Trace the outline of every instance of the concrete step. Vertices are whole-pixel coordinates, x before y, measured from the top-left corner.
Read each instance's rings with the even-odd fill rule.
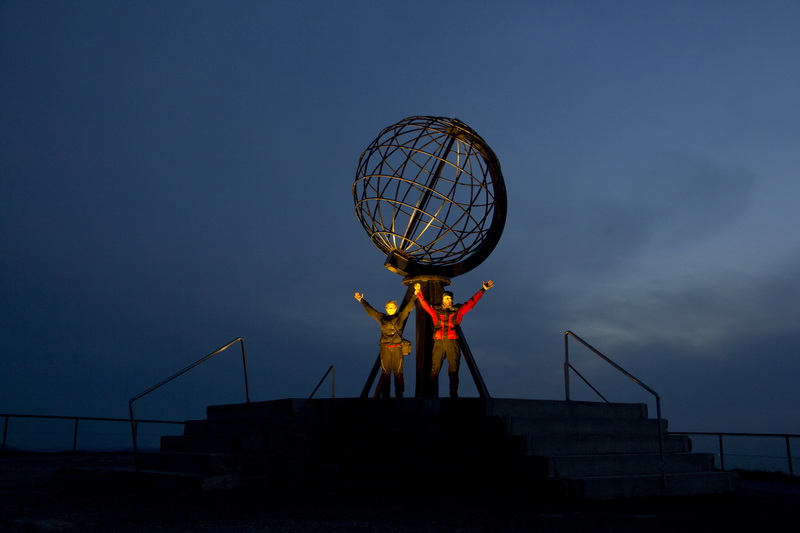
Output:
[[[118,469],[111,474],[117,482],[164,491],[187,492],[196,492],[230,490],[243,488],[242,477],[237,474],[231,474],[209,475],[189,473],[158,471],[142,469],[138,471],[134,469]]]
[[[739,478],[734,474],[726,472],[703,472],[701,473],[689,473],[669,474],[665,476],[665,486],[662,491],[662,475],[610,476],[577,477],[564,479],[567,486],[567,492],[570,497],[597,500],[607,500],[621,498],[632,498],[651,497],[664,495],[671,496],[678,496],[708,494],[720,494],[739,489]]]
[[[294,457],[306,455],[309,450],[309,444],[308,435],[296,431],[275,427],[265,428],[260,424],[261,420],[241,419],[235,421],[237,427],[243,423],[251,422],[255,429],[248,429],[244,427],[232,428],[226,423],[219,424],[216,420],[208,426],[191,424],[187,423],[187,434],[180,436],[165,436],[161,438],[161,451],[178,452],[232,453],[252,451],[268,451]],[[199,433],[188,433],[198,429]],[[233,435],[231,431],[239,431]],[[221,431],[216,433],[215,428]]]
[[[276,424],[284,423],[292,417],[302,412],[308,401],[303,399],[282,399],[269,401],[222,405],[213,405],[206,408],[207,420],[245,418],[260,418]]]
[[[210,420],[189,420],[184,423],[184,435],[204,435],[219,434],[249,436],[263,436],[268,429],[275,426],[268,424],[265,420],[258,418],[235,418],[231,419],[223,418]]]
[[[661,474],[661,459],[659,454],[608,454],[606,455],[581,455],[548,457],[548,475],[554,477],[574,477],[597,476],[626,475]],[[664,463],[666,473],[686,473],[711,471],[714,466],[714,458],[713,454],[690,453],[666,454]]]
[[[542,400],[502,399],[493,398],[487,401],[487,414],[508,417],[539,418],[552,417],[565,418],[574,417],[619,419],[624,418],[630,418],[639,419],[648,417],[646,403],[618,403]]]
[[[659,441],[658,436],[586,434],[578,435],[555,435],[551,437],[543,436],[532,437],[528,442],[527,452],[531,455],[542,456],[587,455],[610,454],[640,454],[659,453]],[[664,439],[664,453],[686,453],[690,451],[690,441],[687,436],[673,435],[666,435]]]
[[[239,404],[209,406],[206,408],[207,420],[260,419],[271,425],[285,425],[298,422],[298,418],[303,418],[313,422],[327,424],[332,420],[336,421],[356,419],[361,420],[392,420],[409,415],[418,418],[437,420],[443,416],[458,415],[479,417],[486,415],[486,400],[479,398],[398,398],[382,399],[335,398],[331,399],[289,399]]]
[[[145,470],[209,475],[214,474],[228,474],[240,471],[245,468],[253,468],[242,455],[223,453],[180,453],[163,451],[154,453],[139,453],[139,468]]]
[[[222,435],[206,434],[204,435],[176,436],[165,436],[161,437],[161,452],[168,452],[216,453],[233,453],[240,452],[245,449],[263,449],[263,439],[256,437],[245,438],[234,435]]]
[[[505,417],[507,430],[513,435],[527,435],[533,437],[548,437],[556,435],[566,436],[588,434],[624,435],[631,436],[658,436],[658,419],[628,418],[568,417],[553,417],[537,418],[517,416]],[[667,420],[662,420],[662,428],[665,435],[667,432]]]

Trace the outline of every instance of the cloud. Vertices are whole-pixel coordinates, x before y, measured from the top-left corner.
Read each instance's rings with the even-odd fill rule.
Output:
[[[669,151],[660,156],[631,188],[631,197],[639,207],[636,219],[649,221],[651,243],[659,247],[682,248],[708,239],[743,215],[754,186],[754,175],[741,169],[728,169],[706,156],[696,153]]]

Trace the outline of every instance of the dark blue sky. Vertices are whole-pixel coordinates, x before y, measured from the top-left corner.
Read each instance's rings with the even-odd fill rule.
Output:
[[[307,396],[331,363],[336,367],[337,396],[357,396],[376,355],[377,327],[351,295],[359,290],[374,304],[403,297],[400,277],[388,271],[354,215],[351,189],[359,156],[382,129],[409,115],[458,117],[477,131],[500,158],[510,199],[506,230],[493,256],[451,285],[463,302],[488,278],[497,284],[465,320],[464,328],[490,391],[496,397],[563,399],[563,331],[572,329],[660,393],[672,430],[800,432],[800,377],[798,171],[800,167],[800,5],[790,1],[612,2],[243,2],[2,1],[0,10],[0,412],[125,417],[129,398],[236,337],[246,338],[254,400]],[[207,404],[243,401],[240,359],[232,351],[142,401],[142,416],[196,418]],[[574,347],[573,361],[612,401],[650,400]],[[574,398],[594,399],[575,384]]]

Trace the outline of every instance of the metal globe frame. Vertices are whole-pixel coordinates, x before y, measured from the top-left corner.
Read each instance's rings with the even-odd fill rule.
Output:
[[[498,159],[486,142],[472,128],[455,118],[416,116],[407,118],[383,130],[361,155],[353,188],[356,215],[375,246],[388,256],[384,266],[403,276],[430,275],[453,277],[468,272],[485,260],[497,245],[505,224],[507,205],[506,191]]]
[[[384,129],[360,156],[355,181],[352,188],[356,215],[375,246],[387,256],[384,266],[402,276],[407,290],[401,307],[414,297],[413,285],[419,283],[428,301],[440,301],[444,285],[450,284],[450,278],[466,273],[482,263],[496,247],[505,225],[507,205],[507,195],[498,159],[486,142],[471,128],[459,120],[441,117],[416,116],[407,118]],[[438,381],[422,388],[431,368],[433,323],[417,303],[416,320],[416,396],[438,396]],[[465,338],[459,328],[462,353],[481,397],[488,398],[489,394]],[[381,364],[378,356],[360,396],[366,398]]]

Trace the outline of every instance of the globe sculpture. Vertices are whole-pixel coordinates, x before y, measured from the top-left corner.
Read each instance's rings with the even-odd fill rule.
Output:
[[[489,146],[475,131],[457,119],[419,116],[407,118],[383,130],[361,155],[353,188],[356,215],[375,246],[387,256],[385,267],[404,276],[425,274],[452,277],[471,270],[487,258],[498,242],[505,223],[507,198],[499,161]]]
[[[413,295],[413,285],[419,283],[428,302],[441,301],[443,286],[450,283],[450,278],[470,271],[486,259],[499,241],[506,219],[507,197],[498,159],[484,140],[468,126],[459,120],[440,117],[417,116],[407,118],[383,130],[361,155],[352,189],[357,217],[375,246],[386,255],[385,267],[403,276],[407,291],[401,309]],[[425,313],[418,308],[416,315],[416,396],[438,396],[438,384],[429,385],[423,390],[423,378],[431,371],[432,323]],[[463,354],[481,397],[489,396],[462,332],[460,336]],[[360,396],[366,397],[380,366],[377,359]]]

